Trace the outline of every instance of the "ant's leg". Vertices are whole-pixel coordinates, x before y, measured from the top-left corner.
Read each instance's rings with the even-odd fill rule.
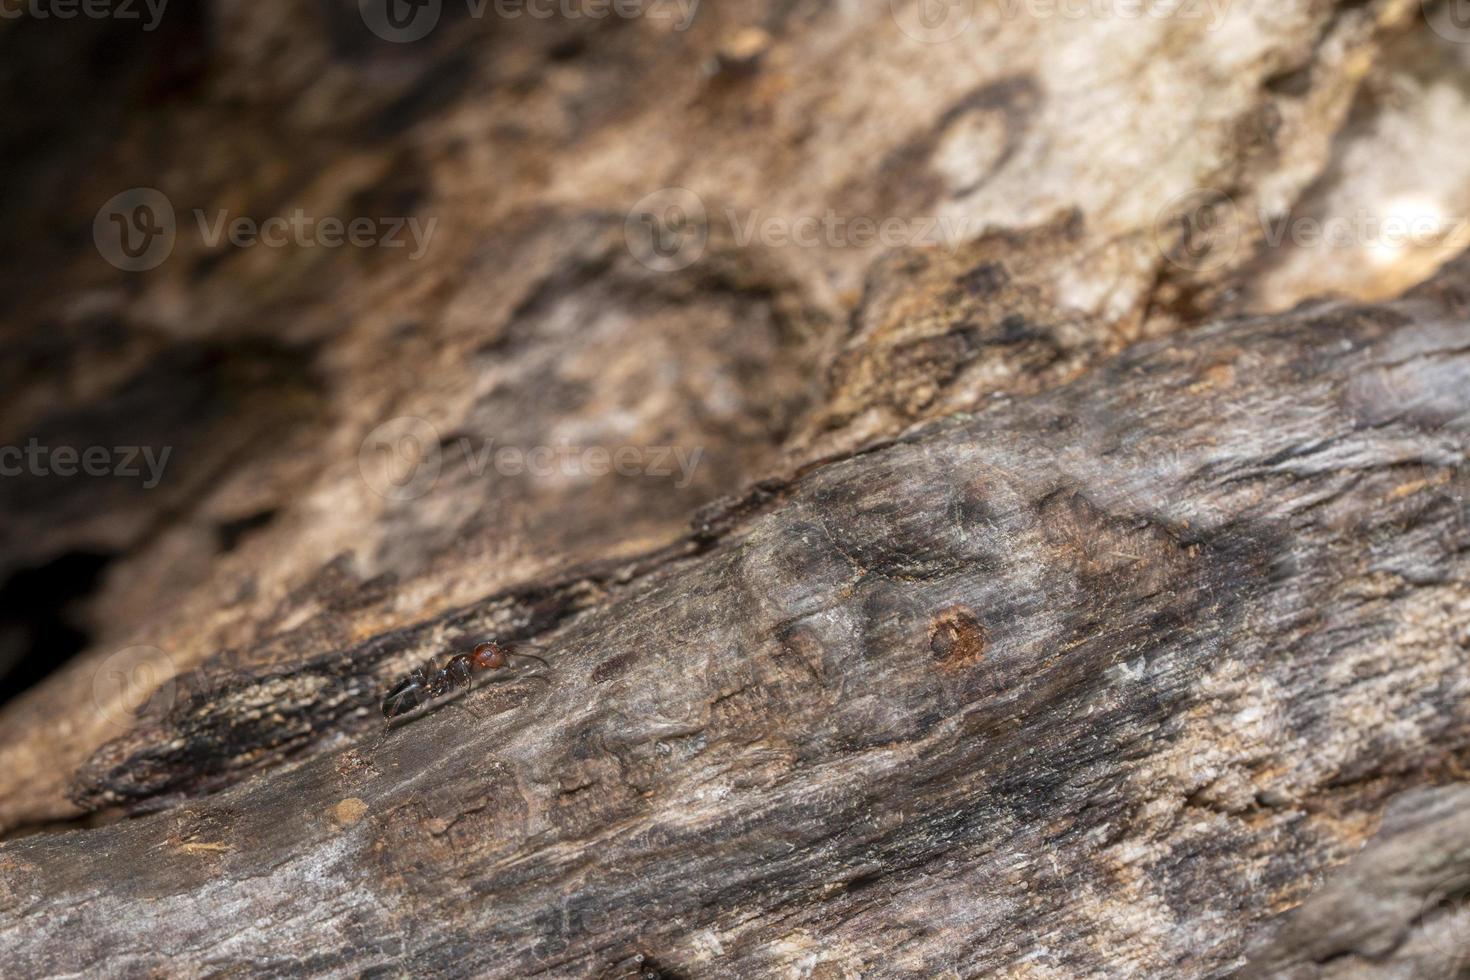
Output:
[[[379,736],[373,745],[370,754],[371,757],[376,757],[383,744],[385,743],[392,728],[391,721],[384,724]]]

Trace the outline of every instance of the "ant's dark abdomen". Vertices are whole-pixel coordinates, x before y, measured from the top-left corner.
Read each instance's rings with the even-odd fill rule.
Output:
[[[389,691],[382,704],[382,711],[385,719],[391,720],[413,711],[428,700],[425,691],[416,678],[410,677],[405,679]]]

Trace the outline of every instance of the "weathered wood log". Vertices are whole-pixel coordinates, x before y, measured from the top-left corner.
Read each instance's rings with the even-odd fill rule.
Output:
[[[1465,244],[1457,232],[1403,245],[1362,235],[1330,252],[1303,241],[1297,219],[1444,219],[1468,208],[1462,32],[1413,0],[1228,4],[1162,17],[955,2],[928,28],[917,4],[721,0],[681,27],[661,18],[445,17],[420,44],[374,36],[355,0],[327,3],[179,5],[150,33],[124,21],[0,18],[0,60],[12,97],[0,281],[0,444],[172,446],[168,478],[145,492],[112,480],[0,480],[0,673],[14,648],[11,613],[59,568],[99,578],[74,614],[88,649],[0,713],[0,834],[114,824],[0,845],[0,974],[392,973],[715,976],[1213,974],[1436,975],[1462,963],[1463,824],[1453,813],[1466,749],[1464,537],[1465,269],[1387,306],[1321,305],[1118,351],[1229,314],[1278,312],[1329,289],[1364,300],[1394,296]],[[376,700],[404,669],[489,633],[550,643],[548,675],[500,684],[379,739]],[[194,214],[272,218],[300,205],[321,216],[437,221],[426,250],[211,247]],[[577,442],[702,449],[690,482],[535,478],[478,468],[484,448]],[[179,214],[174,253],[146,274],[115,269],[87,232],[103,202],[127,187],[158,187]],[[704,254],[683,270],[638,262],[627,221],[675,185],[702,196]],[[375,485],[359,454],[404,416],[430,417],[438,485],[418,497]],[[897,220],[909,249],[860,239],[859,224]],[[838,231],[792,243],[793,227],[834,217]]]
[[[1379,835],[1328,883],[1288,916],[1277,933],[1257,951],[1244,976],[1307,978],[1370,976],[1399,976],[1429,979],[1463,976],[1470,949],[1470,909],[1465,902],[1470,889],[1470,824],[1466,810],[1470,792],[1464,784],[1407,793],[1388,806]]]
[[[151,32],[128,20],[0,18],[0,67],[13,82],[0,279],[0,444],[173,448],[157,486],[91,478],[0,479],[0,584],[39,583],[0,591],[0,691],[24,685],[2,671],[18,649],[48,677],[0,711],[0,835],[96,820],[96,806],[219,786],[319,745],[363,695],[437,638],[389,635],[472,606],[461,628],[546,629],[560,603],[597,604],[606,576],[677,539],[697,509],[742,487],[897,434],[910,424],[1068,381],[1131,342],[1193,326],[1223,312],[1275,312],[1331,288],[1358,298],[1394,297],[1455,251],[1453,241],[1389,251],[1362,240],[1322,261],[1288,234],[1265,243],[1283,216],[1335,220],[1364,210],[1466,214],[1470,172],[1457,130],[1469,114],[1456,47],[1419,22],[1413,0],[1203,5],[1189,15],[1007,3],[720,1],[699,4],[691,23],[660,0],[646,17],[500,16],[501,4],[445,3],[438,27],[414,44],[374,34],[356,0],[300,0],[281,4],[175,3]],[[99,697],[96,684],[141,647],[228,702],[233,674],[283,677],[270,699],[282,712],[232,747],[211,737],[228,706],[185,696],[197,713],[117,739],[116,698]],[[691,478],[532,476],[484,465],[490,451],[566,445],[703,450]],[[91,233],[105,203],[130,188],[154,188],[171,202],[177,233],[168,259],[144,273],[114,268]],[[419,225],[426,241],[400,230],[401,247],[237,246],[204,233],[222,222],[285,220],[304,215]],[[637,261],[628,224],[676,186],[697,194],[707,236],[677,270]],[[359,453],[385,431],[434,446],[438,484],[409,500],[364,476]],[[341,689],[335,652],[362,644],[373,673],[341,704],[316,689]],[[60,606],[78,656],[39,640],[26,612]],[[45,586],[92,577],[72,594]],[[412,416],[434,431],[394,428]]]
[[[1361,847],[1393,794],[1458,775],[1470,742],[1465,451],[1470,420],[1470,265],[1462,263],[1404,299],[1378,306],[1320,302],[1279,317],[1235,319],[1136,347],[1068,385],[938,421],[767,486],[710,514],[683,546],[601,583],[599,600],[525,632],[551,647],[549,676],[489,687],[378,740],[374,734],[152,817],[9,843],[0,848],[0,954],[10,975],[210,973],[582,976],[627,969],[630,956],[665,976],[846,976],[1216,974],[1245,963],[1250,936]],[[340,675],[368,674],[403,647],[434,644],[500,614],[490,602],[338,654]],[[343,702],[367,704],[372,693],[343,686]]]

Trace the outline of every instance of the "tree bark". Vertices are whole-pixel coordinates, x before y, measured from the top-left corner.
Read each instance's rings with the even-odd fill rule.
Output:
[[[0,272],[0,445],[168,451],[154,482],[28,474],[0,479],[0,674],[28,635],[33,662],[68,628],[77,654],[1,710],[0,974],[557,976],[1454,975],[1464,961],[1465,823],[1455,816],[1470,730],[1465,447],[1470,404],[1470,260],[1461,259],[1470,204],[1464,47],[1436,5],[1400,0],[1191,5],[1176,16],[1046,13],[1047,4],[934,4],[864,3],[722,0],[691,19],[478,16],[455,2],[417,43],[376,36],[357,1],[172,6],[153,31],[120,20],[0,18],[0,82],[12,91]],[[385,732],[380,699],[407,670],[489,638],[538,644],[546,663]],[[103,235],[109,200],[142,187],[164,195],[175,215],[172,252],[153,270],[122,269]],[[220,245],[209,229],[300,214],[394,227],[403,247]],[[529,470],[529,453],[633,451],[635,471]],[[684,219],[672,253],[638,237],[676,203]],[[1392,220],[1438,229],[1405,243],[1374,231]]]
[[[821,464],[711,514],[680,548],[596,580],[603,595],[583,613],[522,628],[548,647],[549,674],[487,687],[376,742],[367,737],[151,818],[6,845],[3,944],[12,968],[25,975],[66,974],[103,960],[121,974],[204,973],[243,966],[275,973],[442,972],[457,975],[594,975],[638,954],[664,975],[925,975],[1015,972],[1216,974],[1242,962],[1249,936],[1362,845],[1394,792],[1455,774],[1467,748],[1465,435],[1470,422],[1469,263],[1410,296],[1386,305],[1316,304],[1284,316],[1228,321],[1135,348],[1070,385],[923,426],[887,443]],[[190,736],[140,769],[157,781],[267,739],[282,689],[324,676],[369,676],[492,623],[524,596],[495,599],[359,645],[305,672],[185,705],[175,723]],[[295,711],[369,709],[377,688],[350,684]],[[93,785],[122,799],[141,790],[133,757]],[[1429,881],[1401,886],[1427,900]]]

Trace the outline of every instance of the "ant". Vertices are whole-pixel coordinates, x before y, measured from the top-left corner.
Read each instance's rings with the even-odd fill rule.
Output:
[[[431,703],[469,688],[476,673],[487,671],[513,670],[515,660],[533,660],[549,670],[546,660],[532,654],[511,651],[496,641],[487,641],[477,644],[469,654],[459,654],[452,657],[440,668],[432,659],[413,670],[387,693],[382,703],[382,712],[389,725]]]

